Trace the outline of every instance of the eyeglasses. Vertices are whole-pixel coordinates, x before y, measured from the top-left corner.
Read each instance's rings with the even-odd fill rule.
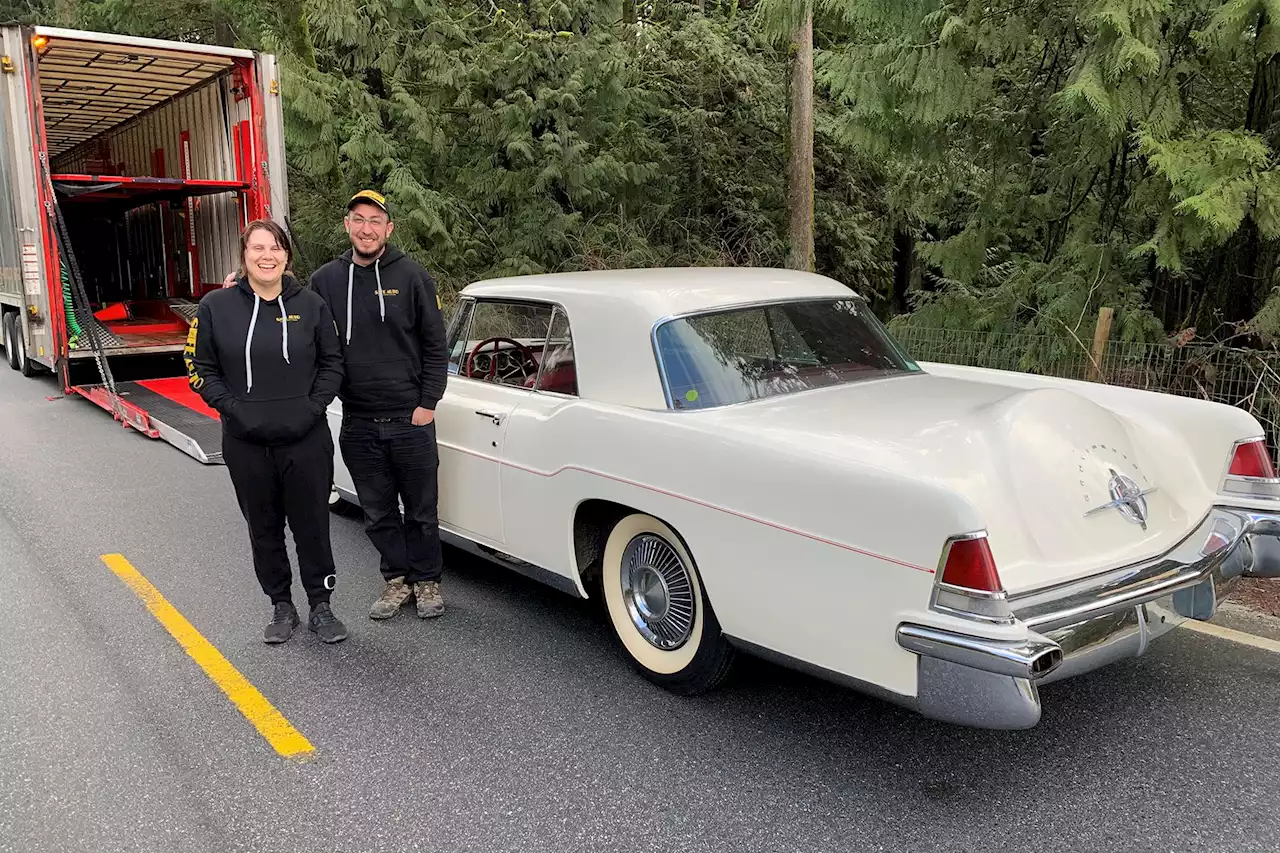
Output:
[[[381,218],[366,219],[359,216],[347,217],[352,224],[358,227],[367,224],[376,227],[381,227],[385,225],[388,220]]]

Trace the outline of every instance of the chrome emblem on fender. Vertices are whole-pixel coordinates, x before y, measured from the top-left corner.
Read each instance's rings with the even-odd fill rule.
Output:
[[[1140,525],[1144,531],[1147,527],[1147,506],[1146,496],[1155,490],[1154,487],[1143,489],[1132,479],[1118,472],[1113,468],[1109,468],[1108,490],[1111,500],[1086,512],[1085,517],[1110,509],[1116,509],[1127,519]]]

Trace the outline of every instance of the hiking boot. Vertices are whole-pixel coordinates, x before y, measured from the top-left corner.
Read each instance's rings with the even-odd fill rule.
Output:
[[[291,637],[293,630],[300,622],[296,608],[291,602],[281,601],[274,604],[273,617],[264,630],[264,642],[271,644],[285,643]]]
[[[333,613],[328,602],[320,602],[312,607],[309,623],[310,630],[316,633],[324,643],[334,643],[339,642],[347,638],[347,629],[343,624]]]
[[[416,601],[417,613],[420,618],[430,618],[442,615],[445,609],[439,581],[421,581],[413,583],[413,591]]]
[[[413,592],[405,582],[404,577],[397,577],[388,582],[380,598],[375,601],[370,610],[370,618],[379,620],[391,618],[398,614],[400,608]]]

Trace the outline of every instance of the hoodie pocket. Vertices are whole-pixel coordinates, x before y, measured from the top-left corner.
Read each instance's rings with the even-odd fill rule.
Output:
[[[371,362],[346,364],[346,379],[347,394],[352,401],[369,405],[402,405],[408,403],[416,404],[420,396],[420,385],[419,380],[420,364],[411,358],[388,359]]]
[[[308,396],[282,400],[262,401],[237,400],[231,408],[223,417],[229,432],[235,437],[258,444],[287,444],[301,439],[316,426],[322,416],[313,413],[314,406]]]

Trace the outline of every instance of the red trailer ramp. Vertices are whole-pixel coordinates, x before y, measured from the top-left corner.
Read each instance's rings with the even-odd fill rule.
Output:
[[[104,384],[74,386],[75,391],[111,412],[124,423],[150,437],[161,439],[205,464],[222,464],[221,425],[217,412],[206,405],[182,377],[167,378],[115,383],[115,394]]]

